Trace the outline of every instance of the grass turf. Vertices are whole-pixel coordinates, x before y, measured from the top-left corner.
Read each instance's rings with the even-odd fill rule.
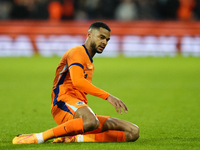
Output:
[[[93,77],[93,84],[105,90],[118,97],[126,103],[129,109],[129,113],[121,115],[115,112],[115,109],[105,101],[93,96],[88,96],[89,101],[88,105],[92,108],[95,113],[99,114],[112,116],[132,122],[136,124],[140,127],[140,137],[138,141],[131,143],[71,143],[67,144],[63,143],[57,144],[53,144],[49,141],[44,144],[24,145],[12,145],[12,140],[14,136],[20,133],[29,133],[40,132],[56,126],[50,112],[50,97],[53,80],[56,68],[60,58],[56,57],[47,58],[39,57],[21,58],[0,58],[0,119],[1,123],[0,128],[0,149],[4,150],[17,149],[66,149],[79,150],[102,149],[129,150],[133,149],[148,150],[154,150],[158,149],[162,150],[183,149],[199,149],[200,145],[200,114],[199,110],[200,106],[200,58],[190,57],[186,58],[182,57],[177,57],[171,58],[167,57],[163,58],[125,58],[121,57],[115,58],[94,58],[95,71]]]

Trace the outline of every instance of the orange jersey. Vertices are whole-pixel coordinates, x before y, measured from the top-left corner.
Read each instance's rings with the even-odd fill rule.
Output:
[[[59,101],[64,101],[64,99],[72,97],[80,100],[87,104],[87,100],[86,95],[89,94],[105,99],[110,95],[106,92],[98,88],[92,84],[91,83],[94,69],[93,60],[90,56],[85,46],[81,44],[81,46],[74,47],[67,51],[63,56],[57,68],[54,81],[53,83],[52,100],[52,104],[53,106],[58,105],[56,106],[61,107],[63,106],[57,106],[59,105]]]

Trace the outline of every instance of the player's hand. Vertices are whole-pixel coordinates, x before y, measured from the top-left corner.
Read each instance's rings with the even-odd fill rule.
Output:
[[[128,110],[128,109],[126,105],[119,99],[111,95],[109,95],[109,97],[107,99],[108,102],[113,105],[118,113],[120,112],[122,115],[122,112],[121,107],[123,109],[126,114]]]

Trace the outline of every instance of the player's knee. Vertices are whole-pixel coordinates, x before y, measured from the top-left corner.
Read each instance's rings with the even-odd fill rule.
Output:
[[[99,125],[99,121],[95,116],[94,118],[90,118],[86,120],[83,121],[84,131],[87,132],[97,129]]]
[[[97,129],[99,126],[99,121],[96,117],[95,119],[91,120],[91,122],[90,122],[92,130]]]
[[[126,136],[127,134],[126,139],[127,142],[132,142],[137,140],[139,137],[139,127],[135,126],[134,128],[130,128],[132,129],[128,132],[127,132]]]

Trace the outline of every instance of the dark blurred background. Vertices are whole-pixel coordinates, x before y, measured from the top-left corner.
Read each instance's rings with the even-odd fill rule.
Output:
[[[42,20],[92,20],[96,19],[107,20],[121,20],[125,21],[140,20],[174,20],[195,21],[200,20],[200,0],[0,0],[0,20],[17,20],[21,19]]]

